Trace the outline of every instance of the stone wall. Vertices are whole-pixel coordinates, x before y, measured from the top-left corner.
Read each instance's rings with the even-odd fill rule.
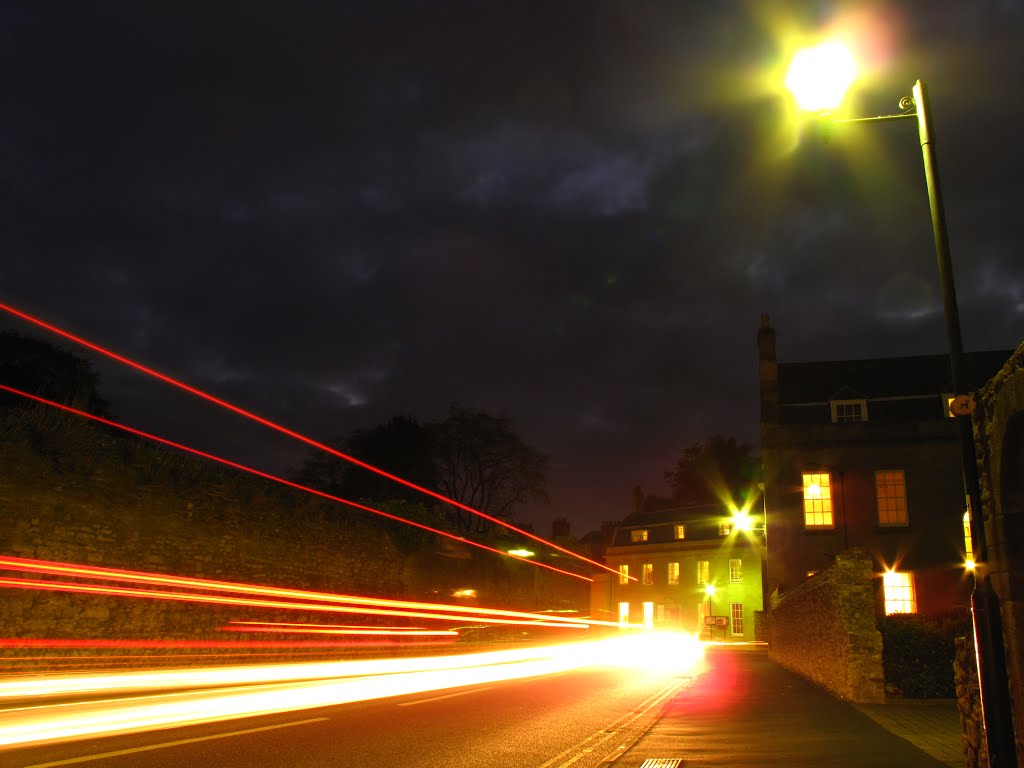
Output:
[[[1024,764],[1024,344],[1011,357],[1001,371],[978,392],[974,428],[978,459],[982,517],[987,547],[985,562],[979,565],[978,578],[987,580],[999,603],[999,615],[1005,650],[1007,692],[1018,766]]]
[[[402,595],[404,559],[382,527],[364,513],[325,503],[276,485],[95,428],[86,423],[46,412],[16,411],[0,418],[0,553],[13,556],[351,594]],[[10,638],[45,637],[90,638],[237,639],[219,629],[230,619],[308,621],[318,615],[275,612],[264,609],[106,596],[70,595],[38,590],[2,589],[0,593],[0,636]],[[321,614],[319,620],[346,623],[344,614]]]
[[[982,712],[978,676],[973,638],[969,636],[956,638],[956,654],[954,664],[957,700],[960,719],[966,768],[988,768],[989,764]]]
[[[861,549],[851,549],[837,556],[834,565],[781,596],[772,606],[769,616],[769,651],[771,658],[787,668],[822,686],[841,698],[859,703],[884,703],[884,681],[882,667],[882,638],[875,625],[875,610],[872,583],[872,559]]]

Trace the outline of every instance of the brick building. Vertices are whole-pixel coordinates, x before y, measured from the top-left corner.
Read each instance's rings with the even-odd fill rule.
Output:
[[[669,499],[634,499],[634,511],[616,527],[611,545],[605,552],[605,564],[619,571],[619,575],[602,574],[595,579],[592,591],[592,616],[661,629],[680,630],[700,634],[701,638],[730,641],[755,639],[755,614],[763,610],[763,529],[745,530],[746,517],[738,519],[722,506],[672,507]],[[714,628],[705,623],[705,616],[719,617]]]
[[[937,355],[815,362],[779,363],[776,358],[775,332],[764,314],[758,334],[762,455],[768,540],[767,590],[786,591],[829,566],[837,554],[853,546],[864,548],[873,558],[877,582],[876,595],[879,612],[910,612],[936,615],[969,606],[970,582],[964,567],[970,556],[964,526],[966,509],[958,428],[949,411],[952,390],[948,355]],[[992,377],[1010,356],[1009,351],[967,353],[964,360],[967,384],[972,391]]]

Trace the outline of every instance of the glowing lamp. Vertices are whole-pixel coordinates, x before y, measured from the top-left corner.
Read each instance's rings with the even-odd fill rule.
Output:
[[[967,559],[965,562],[965,569],[969,571],[974,571],[976,567],[976,562],[972,559]]]
[[[800,109],[811,112],[825,112],[838,107],[856,76],[856,66],[850,50],[842,43],[831,41],[799,51],[792,60],[785,81],[786,87],[792,94]]]
[[[715,584],[707,583],[704,588],[706,594],[709,598],[714,595],[716,591]]]
[[[744,531],[751,531],[753,528],[753,520],[747,512],[738,510],[733,512],[733,523],[737,529]]]
[[[520,548],[518,549],[514,549],[508,550],[508,554],[519,557],[531,557],[536,554],[532,551],[525,549]]]

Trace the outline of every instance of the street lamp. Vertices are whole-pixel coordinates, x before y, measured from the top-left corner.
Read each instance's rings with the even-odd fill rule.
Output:
[[[712,598],[716,591],[715,585],[711,582],[706,583],[704,588],[707,599],[707,617],[705,620],[706,625],[708,628],[708,634],[709,640],[712,639],[713,624],[707,620],[713,616],[713,611]]]
[[[943,296],[945,327],[955,397],[951,407],[959,426],[962,469],[974,552],[975,588],[972,594],[972,611],[983,715],[991,765],[1016,766],[1005,658],[997,597],[986,568],[987,556],[981,509],[978,472],[971,418],[975,402],[967,395],[963,372],[963,346],[938,167],[935,135],[926,85],[919,79],[913,86],[912,96],[901,98],[899,114],[831,121],[835,123],[854,123],[917,119],[940,283]],[[785,83],[801,108],[821,113],[837,107],[852,81],[855,70],[849,52],[842,54],[840,44],[824,44],[795,56]],[[828,90],[819,84],[829,70],[835,75],[840,100],[820,98]]]

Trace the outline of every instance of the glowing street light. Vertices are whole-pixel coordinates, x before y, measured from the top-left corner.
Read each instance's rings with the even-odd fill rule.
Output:
[[[909,119],[917,120],[941,288],[943,295],[945,325],[955,403],[963,403],[953,411],[959,426],[962,468],[974,554],[975,587],[971,599],[982,706],[988,750],[993,764],[1013,765],[1016,757],[1006,676],[1005,652],[1000,624],[998,599],[985,568],[987,557],[981,506],[978,472],[971,418],[975,403],[965,390],[962,337],[945,218],[937,158],[935,133],[925,84],[919,79],[912,88],[912,96],[905,96],[899,101],[900,114],[830,121],[834,123],[862,123]],[[844,54],[841,44],[825,43],[795,55],[785,82],[798,106],[805,111],[821,113],[837,108],[856,76],[856,67],[848,50]]]
[[[830,41],[799,51],[793,58],[786,77],[785,84],[802,110],[812,112],[825,112],[838,108],[857,73],[855,62],[849,48],[840,42]]]

